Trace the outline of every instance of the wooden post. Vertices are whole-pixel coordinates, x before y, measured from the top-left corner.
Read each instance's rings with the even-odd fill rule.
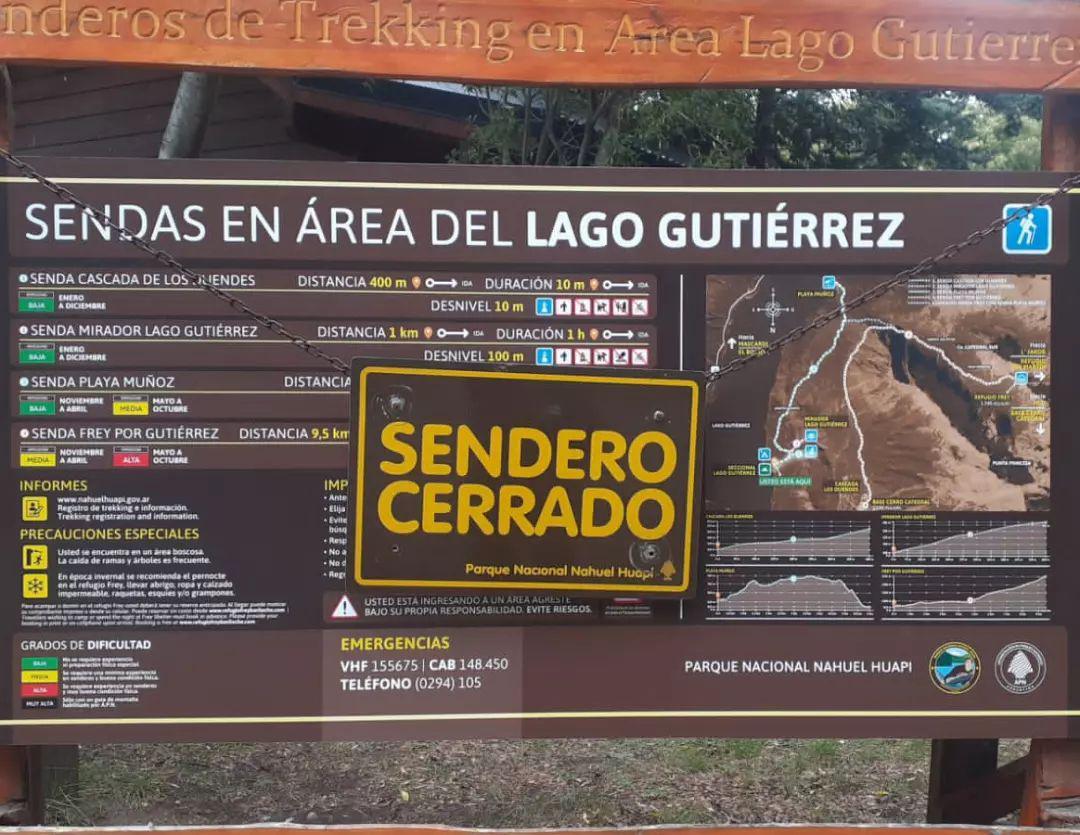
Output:
[[[996,818],[983,819],[987,816],[978,811],[978,804],[969,804],[967,796],[969,789],[997,773],[998,757],[998,739],[954,740],[936,739],[932,741],[927,817],[929,823],[991,823]]]
[[[1049,826],[1064,822],[1066,826],[1074,827],[1080,824],[1080,740],[1032,740],[1019,823],[1028,826]],[[1080,94],[1049,94],[1044,97],[1042,168],[1048,171],[1080,171]]]
[[[1016,808],[1016,800],[1022,791],[1021,823],[1030,826],[1080,826],[1080,741],[1033,740],[1031,753],[1024,759],[997,770],[998,740],[933,740],[927,818],[930,823],[990,824]],[[1042,166],[1046,171],[1080,171],[1080,94],[1047,94],[1044,99]]]
[[[66,802],[78,794],[78,772],[79,748],[75,745],[50,745],[28,747],[27,793],[30,822],[34,825],[45,825],[49,800],[62,797]]]
[[[1042,166],[1045,171],[1080,171],[1080,94],[1053,94],[1044,97]]]
[[[14,151],[15,118],[14,113],[14,97],[10,75],[6,65],[0,65],[0,147]]]
[[[16,746],[0,746],[0,826],[25,825],[33,822],[29,806],[28,767],[28,748]]]

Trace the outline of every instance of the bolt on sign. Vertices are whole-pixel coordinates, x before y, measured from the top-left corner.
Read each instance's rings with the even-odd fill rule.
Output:
[[[634,594],[646,597],[689,597],[692,591],[701,459],[700,427],[704,376],[684,373],[566,373],[522,372],[494,366],[453,367],[379,363],[360,359],[353,362],[350,526],[353,575],[358,585],[423,589],[547,591],[593,595]]]

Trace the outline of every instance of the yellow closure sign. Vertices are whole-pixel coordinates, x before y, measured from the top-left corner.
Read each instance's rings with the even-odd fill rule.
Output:
[[[630,594],[663,597],[684,597],[692,587],[696,528],[695,508],[701,456],[699,436],[702,386],[701,376],[670,372],[576,374],[480,367],[440,367],[363,363],[354,365],[353,489],[350,521],[354,579],[361,585],[402,588],[540,590],[582,594]]]

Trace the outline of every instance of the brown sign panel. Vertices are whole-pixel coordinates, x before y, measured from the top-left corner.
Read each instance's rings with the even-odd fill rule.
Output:
[[[359,586],[349,539],[353,379],[267,333],[87,221],[77,207],[14,175],[1,183],[0,245],[7,292],[0,340],[9,352],[0,406],[9,417],[0,462],[0,528],[8,539],[0,567],[0,745],[109,742],[619,736],[1080,737],[1080,561],[1070,557],[1080,536],[1080,480],[1074,478],[1080,398],[1068,358],[1080,355],[1080,215],[1065,197],[898,289],[866,297],[876,285],[1058,185],[1052,173],[705,171],[154,160],[51,159],[39,164],[83,197],[145,225],[153,242],[338,358],[366,357],[372,385],[410,387],[392,420],[367,396],[365,512],[378,513],[378,492],[394,481],[415,481],[421,494],[393,496],[394,518],[420,523],[424,486],[442,503],[502,484],[476,463],[493,426],[541,429],[616,430],[628,439],[656,427],[687,444],[693,405],[679,369],[701,372],[758,356],[706,388],[701,398],[700,534],[690,596],[679,592],[684,516],[672,525],[670,599],[626,591]],[[497,566],[498,529],[464,543],[455,512],[428,508],[452,533],[388,535],[364,517],[362,578],[459,580],[461,561]],[[450,474],[381,473],[379,460],[399,461],[433,424],[473,428],[472,477],[457,476],[457,456],[433,448],[429,464],[449,464]],[[565,565],[582,545],[551,524],[542,537],[518,535],[507,552],[520,565]],[[608,487],[625,506],[638,486],[555,475],[519,481],[544,498],[563,485],[580,537],[582,489]],[[621,531],[587,545],[619,547],[575,566],[628,560],[634,538]],[[656,486],[682,501],[689,490],[687,469]],[[482,215],[487,239],[446,233]],[[417,427],[386,447],[380,433],[394,420]],[[764,348],[795,328],[806,333],[761,358]],[[477,363],[476,381],[446,376]]]
[[[692,587],[701,455],[700,434],[703,380],[702,374],[513,371],[499,366],[453,367],[353,361],[353,418],[350,473],[354,477],[350,511],[350,538],[354,580],[363,586],[457,590],[552,591],[583,595],[689,596]]]
[[[282,71],[293,73],[352,73],[370,76],[463,80],[497,83],[559,83],[616,85],[841,86],[861,85],[1042,91],[1080,89],[1080,25],[1074,0],[1034,0],[1019,7],[1014,0],[984,0],[943,3],[938,0],[814,0],[797,4],[754,0],[660,0],[645,5],[619,0],[588,0],[570,5],[560,0],[504,0],[487,3],[434,0],[378,0],[360,4],[337,0],[154,0],[98,2],[67,0],[26,0],[0,9],[0,36],[6,61],[93,62]]]

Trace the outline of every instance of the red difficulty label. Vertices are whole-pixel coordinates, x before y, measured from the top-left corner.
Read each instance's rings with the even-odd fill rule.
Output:
[[[21,685],[21,698],[55,697],[58,696],[60,691],[59,684],[55,683],[47,683],[43,684],[25,684]]]
[[[137,453],[129,452],[124,453],[113,453],[113,467],[150,467],[150,456],[148,452],[141,452]]]

